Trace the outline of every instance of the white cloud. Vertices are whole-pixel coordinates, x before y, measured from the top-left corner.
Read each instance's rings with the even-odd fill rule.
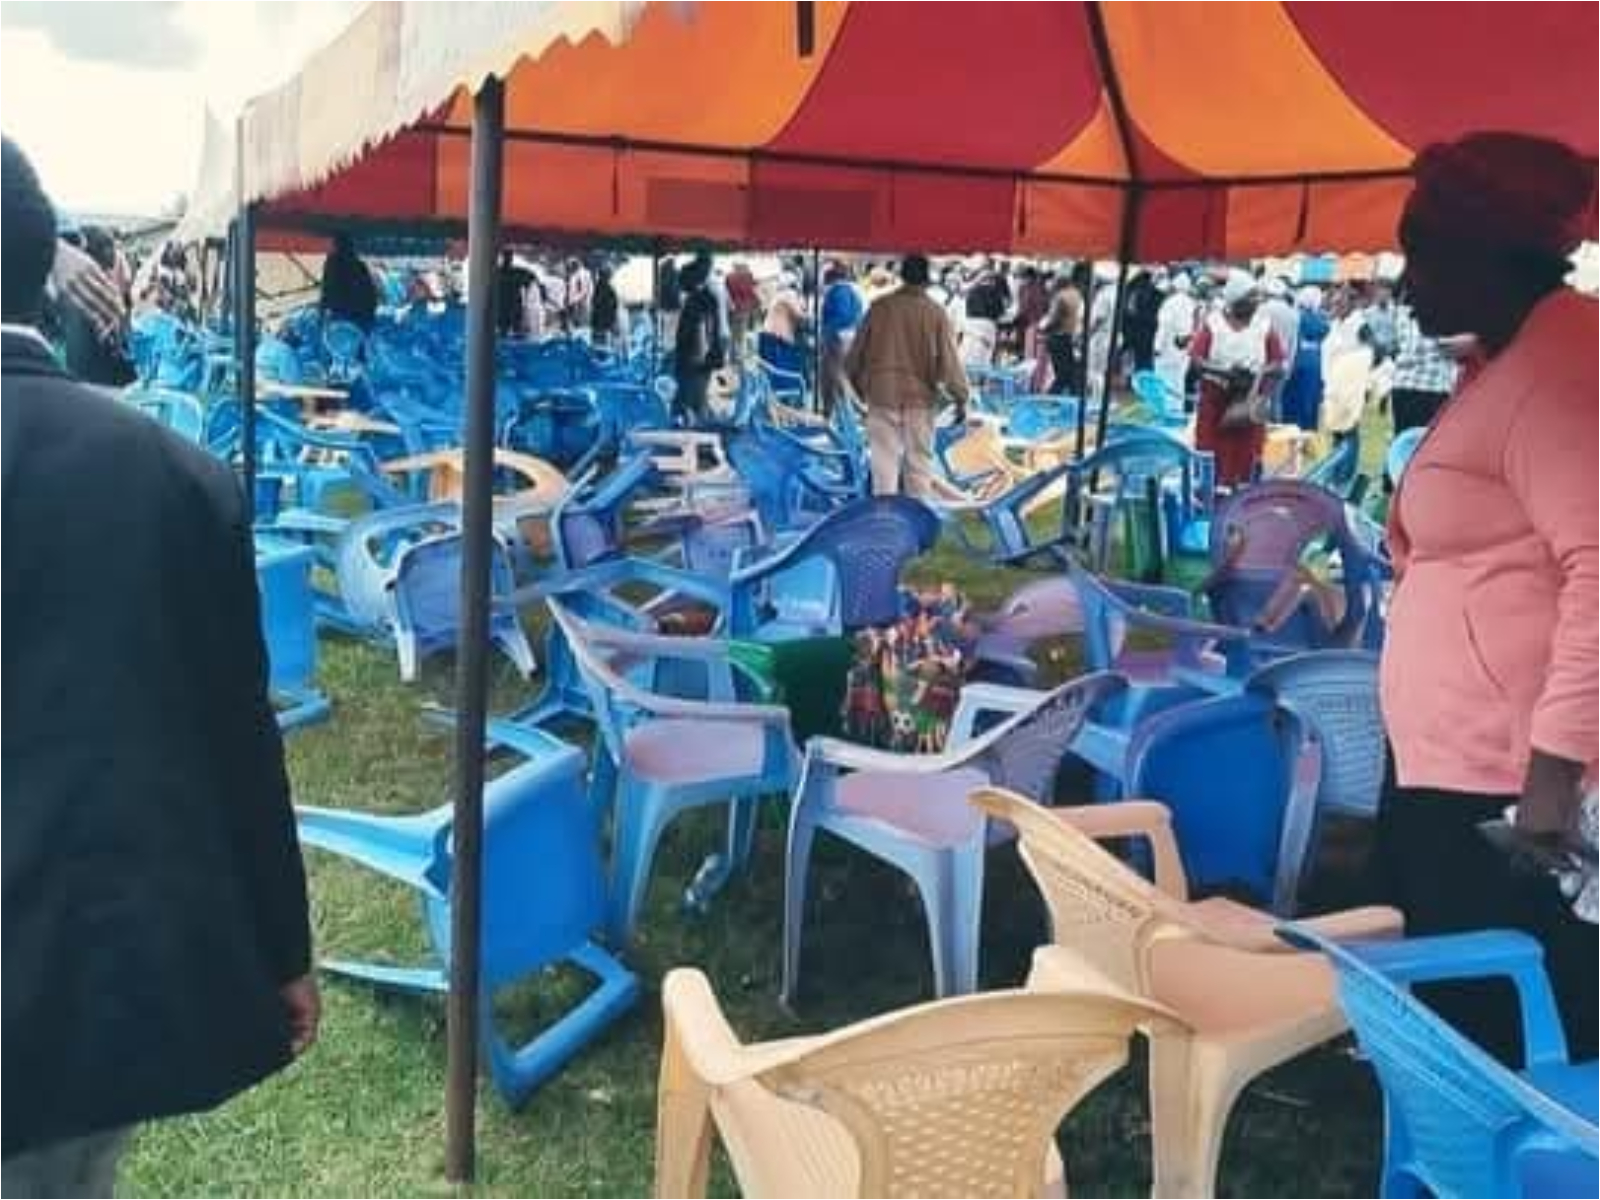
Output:
[[[244,101],[290,77],[309,53],[338,34],[359,6],[342,0],[331,3],[244,4],[189,1],[177,6],[135,3],[114,6],[119,10],[144,9],[151,35],[175,36],[197,48],[187,64],[179,66],[136,65],[128,59],[149,63],[150,55],[128,54],[120,62],[108,57],[103,43],[61,28],[62,18],[41,29],[35,15],[0,7],[0,126],[28,152],[53,198],[64,207],[104,211],[154,211],[191,186],[198,166],[205,105],[230,122]],[[64,11],[113,7],[108,5],[51,5]]]

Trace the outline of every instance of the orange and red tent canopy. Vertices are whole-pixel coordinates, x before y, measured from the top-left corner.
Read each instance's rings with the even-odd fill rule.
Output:
[[[1591,158],[1596,154],[1597,6],[1585,3],[857,3],[649,3],[617,29],[558,39],[507,66],[504,217],[512,230],[610,235],[644,234],[742,244],[1111,255],[1125,248],[1138,260],[1390,247],[1412,157],[1425,144],[1480,129],[1512,129],[1560,139]],[[288,128],[306,113],[310,74],[258,102],[246,120],[246,183],[269,225],[342,219],[459,224],[467,215],[471,98],[465,86],[429,99],[426,111],[357,156],[323,164]],[[359,63],[342,63],[339,42],[321,55],[319,77],[337,82],[359,72],[363,104],[385,103],[385,71],[401,75],[411,5],[375,6],[363,15]],[[266,146],[298,164],[287,173],[261,160]],[[322,84],[319,103],[338,104],[339,88]]]

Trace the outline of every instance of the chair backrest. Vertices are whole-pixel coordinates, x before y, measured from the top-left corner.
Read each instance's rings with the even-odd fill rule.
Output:
[[[621,704],[618,694],[622,680],[610,663],[592,642],[591,626],[562,601],[552,597],[548,602],[554,633],[558,632],[587,693],[595,716],[596,725],[607,750],[615,763],[622,760],[628,716]]]
[[[1057,1127],[1079,1101],[1126,1062],[1132,1033],[1164,1021],[1162,1013],[1128,998],[1092,994],[1009,991],[945,1000],[890,1013],[805,1042],[755,1077],[755,1082],[778,1098],[824,1112],[849,1133],[856,1169],[852,1196],[1029,1197],[1043,1194]],[[792,1146],[730,1141],[735,1172],[760,1177],[752,1154],[794,1154]],[[685,990],[678,975],[667,980],[669,1039],[679,1018],[676,1002]],[[725,1027],[710,996],[701,1004]]]
[[[1290,924],[1282,930],[1288,941],[1323,952],[1336,970],[1341,1004],[1363,1051],[1372,1064],[1385,1093],[1391,1171],[1398,1169],[1437,1196],[1508,1196],[1558,1194],[1525,1190],[1520,1170],[1524,1155],[1567,1152],[1587,1158],[1587,1187],[1593,1188],[1596,1164],[1596,1128],[1546,1098],[1449,1025],[1407,991],[1342,946],[1303,926]]]
[[[974,757],[972,765],[981,765],[993,785],[1041,802],[1051,799],[1059,765],[1093,710],[1124,694],[1127,682],[1120,676],[1107,672],[1079,677],[1053,690],[1035,707],[996,728],[979,741],[982,748]]]
[[[1341,439],[1330,451],[1307,469],[1301,477],[1303,481],[1326,489],[1341,497],[1346,496],[1355,483],[1360,463],[1360,438],[1358,426]]]
[[[646,486],[655,471],[648,453],[640,453],[626,460],[603,478],[592,478],[575,484],[552,513],[551,524],[559,565],[566,570],[580,569],[622,549],[624,510],[633,495]]]
[[[1177,705],[1147,718],[1140,724],[1128,746],[1123,784],[1127,795],[1163,801],[1171,812],[1188,879],[1197,886],[1244,886],[1265,901],[1273,897],[1285,816],[1308,746],[1307,724],[1268,696],[1248,692]]]
[[[198,445],[205,445],[207,419],[205,407],[196,396],[170,388],[134,386],[123,393],[125,401],[183,438]]]
[[[304,368],[299,355],[294,348],[282,340],[270,336],[262,338],[256,349],[255,367],[258,374],[266,379],[285,384],[298,384],[304,380]]]
[[[322,343],[328,356],[330,374],[336,379],[348,379],[359,370],[360,361],[367,337],[359,327],[350,322],[330,319],[323,330]]]
[[[1365,651],[1329,650],[1291,656],[1262,666],[1250,675],[1247,688],[1266,693],[1304,720],[1320,749],[1321,771],[1317,797],[1318,810],[1375,817],[1384,774],[1384,726],[1378,691],[1378,655]]]
[[[1319,649],[1354,644],[1365,627],[1371,611],[1375,567],[1371,556],[1350,529],[1342,499],[1326,489],[1303,480],[1270,480],[1248,487],[1226,500],[1212,521],[1210,555],[1214,573],[1206,588],[1214,618],[1229,625],[1251,626],[1283,582],[1295,574],[1308,547],[1328,539],[1340,557],[1346,611],[1336,625],[1329,629],[1313,605],[1303,604],[1293,617],[1273,633],[1273,641]]]
[[[907,561],[932,549],[940,530],[939,518],[923,503],[906,497],[889,496],[853,501],[810,528],[785,558],[791,568],[808,559],[824,558],[833,566],[841,626],[846,630],[890,623],[901,613],[900,576]]]
[[[314,555],[311,548],[257,532],[255,539],[255,557],[263,634],[268,654],[270,684],[275,691],[292,691],[309,687],[316,673],[317,640],[309,573]]]
[[[353,619],[363,625],[382,626],[388,618],[388,587],[403,550],[430,537],[458,532],[460,507],[452,503],[404,506],[371,512],[351,520],[340,535],[333,555],[341,598]]]
[[[990,817],[1008,822],[1017,829],[1021,853],[1042,895],[1050,915],[1053,939],[1114,985],[1133,995],[1147,995],[1150,986],[1142,951],[1149,932],[1168,919],[1173,900],[1056,814],[1023,796],[999,788],[983,788],[973,794],[971,802]]]
[[[1385,474],[1391,486],[1398,486],[1410,461],[1428,431],[1423,427],[1414,427],[1403,431],[1394,438],[1389,447],[1385,457]]]

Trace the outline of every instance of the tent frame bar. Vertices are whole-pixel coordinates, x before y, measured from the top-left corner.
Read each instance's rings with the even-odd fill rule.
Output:
[[[1324,183],[1365,182],[1409,179],[1411,174],[1410,163],[1396,168],[1322,172],[1311,174],[1275,174],[1216,176],[1155,180],[1043,171],[1020,171],[1001,167],[963,166],[876,157],[861,158],[759,148],[724,147],[650,139],[527,130],[508,130],[503,137],[506,142],[611,150],[615,152],[661,153],[716,159],[966,178],[983,178],[1029,183],[1055,183],[1125,190],[1134,185],[1151,190],[1177,191],[1235,187],[1316,185]],[[470,129],[445,123],[431,122],[410,126],[405,132],[460,138],[470,137]],[[1114,72],[1107,72],[1108,91]]]

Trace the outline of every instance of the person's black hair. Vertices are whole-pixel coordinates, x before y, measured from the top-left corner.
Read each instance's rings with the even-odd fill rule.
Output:
[[[83,230],[85,250],[103,270],[109,271],[114,268],[116,260],[116,245],[111,233],[101,226],[85,226]]]
[[[46,282],[54,261],[57,232],[56,215],[29,160],[9,137],[3,138],[3,159],[0,163],[0,219],[0,277],[0,320],[30,324],[38,319],[43,308]]]
[[[908,254],[900,262],[900,276],[903,283],[913,286],[927,286],[930,280],[930,266],[928,258],[922,254]]]
[[[697,257],[680,269],[678,278],[680,286],[687,290],[693,290],[703,286],[710,278],[710,262],[709,257]]]
[[[353,239],[350,234],[341,232],[335,236],[332,249],[333,255],[342,258],[354,256],[356,252]]]

